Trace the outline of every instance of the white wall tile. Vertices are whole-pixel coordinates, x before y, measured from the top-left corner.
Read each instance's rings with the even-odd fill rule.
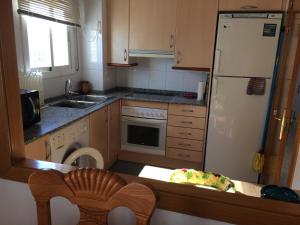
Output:
[[[188,72],[190,73],[184,73],[184,81],[183,85],[184,87],[184,91],[189,92],[197,92],[198,87],[198,83],[201,82],[206,81],[204,80],[202,72],[201,74],[193,72]]]
[[[130,75],[129,77],[130,77],[129,81],[130,83],[130,87],[137,88],[145,88],[145,89],[149,88],[149,71],[145,70],[133,70]]]
[[[165,90],[166,88],[166,74],[165,72],[155,71],[150,71],[149,78],[149,89]]]
[[[132,58],[132,61],[136,62],[139,64],[137,67],[127,68],[118,68],[116,74],[117,78],[116,79],[117,86],[125,87],[138,88],[146,88],[159,90],[182,91],[193,92],[197,92],[197,88],[198,82],[206,80],[207,74],[202,72],[174,70],[172,69],[173,63],[172,59],[141,58]]]
[[[183,91],[185,90],[184,83],[184,73],[175,71],[177,72],[166,72],[166,90]]]

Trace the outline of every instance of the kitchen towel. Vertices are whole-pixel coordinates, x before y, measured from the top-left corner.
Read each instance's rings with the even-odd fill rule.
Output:
[[[197,99],[198,101],[202,101],[204,97],[205,86],[205,82],[199,82],[198,85],[197,95]]]
[[[250,78],[247,89],[247,95],[263,95],[265,94],[266,80],[265,78]]]

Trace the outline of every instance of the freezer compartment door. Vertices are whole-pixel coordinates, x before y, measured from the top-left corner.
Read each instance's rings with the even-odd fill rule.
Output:
[[[251,182],[257,182],[257,175],[252,169],[252,163],[254,155],[261,148],[263,133],[267,112],[269,95],[271,86],[271,79],[267,79],[265,95],[259,96],[246,94],[249,78],[233,78],[219,77],[214,79],[211,102],[207,142],[205,166],[204,170],[223,174],[233,179]]]
[[[271,78],[273,75],[279,37],[281,25],[281,19],[253,18],[227,18],[220,14],[216,47],[215,54],[214,75],[246,77],[266,77]]]

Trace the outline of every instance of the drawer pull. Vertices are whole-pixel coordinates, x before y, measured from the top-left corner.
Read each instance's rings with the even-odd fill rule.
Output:
[[[180,123],[185,124],[193,124],[193,122],[189,122],[183,121]]]
[[[195,111],[193,110],[187,110],[183,109],[182,112],[186,112],[193,113]]]
[[[191,147],[193,145],[189,144],[184,144],[180,143],[177,145],[182,146]]]
[[[257,9],[258,7],[254,5],[247,5],[240,7],[241,9],[248,10],[253,9]]]
[[[190,158],[190,155],[186,154],[183,154],[179,153],[178,156],[181,157],[186,158]]]
[[[189,135],[189,136],[193,134],[189,133],[182,132],[178,134],[185,135]]]

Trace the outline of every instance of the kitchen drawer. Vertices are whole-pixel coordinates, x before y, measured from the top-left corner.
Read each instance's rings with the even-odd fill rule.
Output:
[[[169,115],[190,116],[193,117],[206,117],[206,107],[197,106],[187,105],[174,104],[170,104],[169,107],[169,112],[168,110]]]
[[[179,116],[169,115],[168,120],[168,125],[172,126],[181,127],[193,128],[204,129],[205,127],[205,118],[197,118],[193,117]]]
[[[203,142],[201,141],[185,139],[169,137],[167,139],[167,147],[172,148],[176,148],[189,150],[198,151],[202,151],[203,149]]]
[[[170,137],[174,137],[188,139],[203,141],[204,139],[204,130],[198,129],[185,128],[179,127],[168,126],[167,131],[167,136]]]
[[[128,100],[122,100],[122,106],[140,107],[145,108],[150,108],[157,109],[168,110],[168,104],[166,103],[153,102],[145,101]]]
[[[195,151],[184,150],[180,149],[172,148],[167,148],[166,155],[169,158],[184,160],[189,161],[198,162],[202,162],[203,152]]]
[[[252,10],[256,10],[254,11],[261,10],[282,10],[283,8],[283,1],[281,0],[221,0],[219,4],[219,10],[222,11],[232,11],[237,10],[235,11],[245,10],[249,11]]]

